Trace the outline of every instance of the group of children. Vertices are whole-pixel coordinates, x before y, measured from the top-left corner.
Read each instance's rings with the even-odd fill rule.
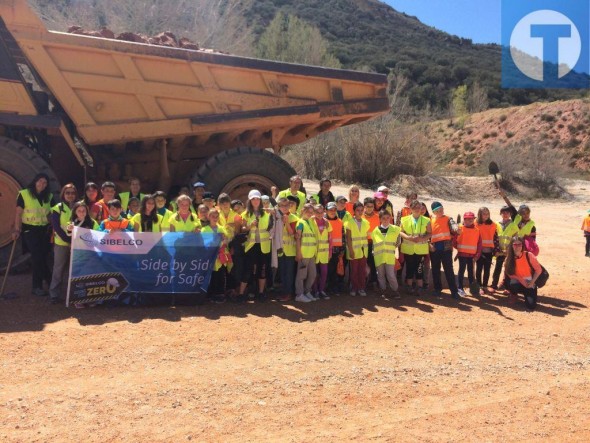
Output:
[[[508,291],[512,300],[536,280],[537,261],[536,229],[527,206],[523,205],[517,210],[500,190],[507,204],[500,211],[501,221],[493,222],[488,208],[480,208],[477,214],[465,212],[462,224],[445,215],[441,202],[432,202],[430,215],[425,204],[418,201],[416,194],[408,194],[403,208],[394,215],[393,204],[388,199],[389,189],[382,185],[373,196],[360,201],[360,189],[356,186],[350,187],[348,196],[332,196],[330,179],[321,179],[319,192],[308,199],[303,191],[301,177],[295,176],[290,179],[290,187],[280,192],[273,188],[269,197],[256,190],[250,190],[246,204],[222,194],[215,198],[202,182],[194,183],[192,198],[187,188],[179,190],[180,196],[169,202],[165,193],[142,194],[140,180],[130,179],[130,192],[117,194],[114,183],[104,182],[100,189],[102,198],[98,199],[98,185],[87,183],[81,201],[73,184],[64,185],[60,197],[61,202],[50,209],[54,235],[54,270],[50,288],[51,301],[58,300],[69,260],[70,238],[74,225],[107,232],[122,231],[151,232],[216,232],[222,234],[223,241],[212,274],[208,295],[214,302],[256,300],[265,301],[271,292],[277,300],[307,303],[346,292],[353,296],[366,296],[368,287],[388,298],[401,298],[398,281],[404,282],[404,292],[419,296],[427,293],[429,270],[432,270],[433,296],[442,297],[441,267],[444,272],[452,297],[457,300],[468,295],[463,283],[466,274],[471,296],[477,296],[496,291]],[[530,264],[528,273],[519,268],[520,275],[501,274],[507,258],[514,260],[511,246],[520,241],[525,247]],[[456,279],[452,260],[458,261],[458,274]],[[513,271],[514,262],[505,267]],[[587,234],[590,226],[589,220],[585,226]]]

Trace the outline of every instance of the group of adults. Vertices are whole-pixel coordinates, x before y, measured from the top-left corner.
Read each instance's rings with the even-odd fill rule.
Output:
[[[179,195],[172,200],[162,191],[143,195],[140,181],[135,178],[129,179],[129,191],[118,193],[115,184],[107,181],[99,187],[94,183],[87,183],[81,195],[73,183],[66,184],[62,189],[57,203],[48,188],[48,177],[40,173],[17,197],[13,239],[22,237],[24,250],[31,253],[32,271],[32,293],[37,296],[47,296],[54,304],[60,301],[67,277],[72,229],[77,226],[109,232],[122,231],[151,232],[172,231],[221,233],[223,239],[210,283],[209,296],[214,302],[255,300],[266,301],[271,293],[280,301],[310,302],[347,292],[353,296],[365,296],[370,289],[387,298],[401,298],[400,287],[407,295],[443,297],[442,270],[452,298],[458,300],[468,296],[463,283],[466,275],[470,295],[476,297],[497,292],[507,295],[513,304],[522,293],[528,310],[534,309],[537,297],[537,279],[541,276],[542,268],[537,260],[536,228],[527,205],[514,208],[504,192],[499,192],[507,204],[500,209],[500,221],[492,221],[490,210],[483,206],[476,213],[465,211],[462,224],[447,216],[440,202],[431,202],[430,209],[412,193],[408,193],[402,208],[395,212],[386,186],[380,186],[373,195],[361,201],[359,186],[351,186],[347,196],[331,194],[331,180],[321,179],[317,193],[308,196],[302,188],[301,176],[293,176],[286,190],[271,189],[270,195],[263,195],[257,190],[250,191],[247,202],[232,199],[227,193],[216,196],[206,190],[206,183],[194,182],[191,193],[188,187],[179,189]],[[456,277],[453,266],[455,259],[459,263]],[[432,291],[428,290],[430,273],[432,273]]]

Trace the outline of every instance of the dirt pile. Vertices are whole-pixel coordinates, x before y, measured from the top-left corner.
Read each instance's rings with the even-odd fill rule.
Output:
[[[92,30],[88,30],[76,25],[68,28],[68,33],[87,36],[111,39],[147,44],[193,50],[199,50],[212,51],[201,48],[198,44],[193,42],[186,37],[178,38],[172,32],[168,31],[163,32],[151,37],[141,34],[130,32],[123,32],[117,35],[109,29],[104,27],[97,31]]]

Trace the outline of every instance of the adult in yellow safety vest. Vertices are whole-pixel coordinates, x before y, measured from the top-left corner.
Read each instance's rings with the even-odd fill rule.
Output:
[[[347,256],[350,266],[350,272],[351,294],[353,296],[357,295],[366,296],[367,259],[368,255],[368,241],[367,236],[369,232],[370,224],[363,216],[364,210],[364,204],[358,201],[353,204],[352,210],[354,215],[352,219],[345,223],[347,251]]]
[[[392,224],[392,214],[385,208],[379,212],[380,223],[371,233],[371,237],[373,244],[373,255],[376,268],[379,287],[383,293],[383,297],[390,297],[387,293],[387,283],[389,283],[392,297],[397,299],[401,298],[398,290],[398,285],[395,268],[396,258],[395,254],[400,238],[401,228]]]
[[[136,177],[131,177],[128,181],[129,187],[129,191],[120,193],[119,195],[122,206],[123,212],[127,212],[130,199],[133,197],[137,198],[141,202],[142,198],[146,195],[140,192],[141,188],[141,181]]]
[[[244,246],[245,256],[245,263],[241,279],[237,301],[245,301],[245,293],[248,283],[253,275],[258,282],[258,289],[257,300],[262,303],[268,299],[265,293],[266,281],[270,271],[271,249],[271,230],[273,227],[273,217],[263,209],[261,202],[261,193],[256,189],[249,191],[248,198],[247,208],[242,215],[243,223],[242,228],[242,232],[247,234],[247,239]]]
[[[51,222],[54,233],[54,246],[53,250],[54,258],[53,269],[51,283],[49,288],[50,302],[55,304],[59,302],[62,291],[62,285],[65,279],[67,282],[67,273],[69,269],[70,251],[71,239],[67,232],[67,226],[70,224],[72,209],[77,199],[77,189],[71,182],[62,188],[60,195],[61,202],[54,206],[51,213]]]
[[[424,288],[423,262],[425,257],[429,252],[429,248],[428,241],[432,234],[430,221],[428,218],[421,215],[422,204],[416,200],[411,203],[410,207],[412,211],[411,215],[406,216],[401,218],[401,230],[400,235],[402,238],[401,251],[404,255],[406,266],[406,287],[407,291],[418,295],[423,295]],[[413,284],[415,281],[416,287],[414,291]]]
[[[290,178],[290,188],[286,189],[279,192],[278,197],[279,198],[283,197],[288,198],[289,196],[293,196],[298,198],[297,214],[301,214],[300,213],[306,200],[306,194],[300,190],[302,185],[302,179],[298,174]]]
[[[53,196],[49,190],[49,178],[44,172],[35,176],[27,188],[20,191],[17,197],[14,226],[12,238],[15,242],[22,234],[23,244],[23,252],[30,252],[32,267],[32,294],[39,296],[46,296],[47,292],[43,289],[43,280],[50,284],[51,274],[48,264],[51,249],[50,238],[51,234],[49,216],[52,208],[55,204]]]

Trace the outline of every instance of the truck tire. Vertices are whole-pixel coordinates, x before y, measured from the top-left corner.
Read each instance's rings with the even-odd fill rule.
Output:
[[[202,180],[206,185],[206,189],[211,192],[217,197],[221,193],[226,192],[234,199],[239,199],[246,204],[248,192],[252,189],[258,189],[262,194],[270,195],[271,187],[275,186],[280,190],[289,188],[289,180],[296,172],[289,163],[270,151],[248,147],[241,147],[222,152],[208,159],[206,163],[202,165],[192,179],[192,183]]]
[[[0,136],[0,205],[3,209],[0,213],[0,272],[5,273],[12,245],[12,229],[14,222],[14,210],[16,199],[19,191],[29,185],[35,175],[42,172],[48,174],[50,190],[58,197],[60,188],[57,178],[48,164],[37,154],[31,149],[20,143],[8,138]],[[22,249],[17,245],[14,255],[11,270],[16,271],[24,268],[28,259],[28,255],[22,255]]]

